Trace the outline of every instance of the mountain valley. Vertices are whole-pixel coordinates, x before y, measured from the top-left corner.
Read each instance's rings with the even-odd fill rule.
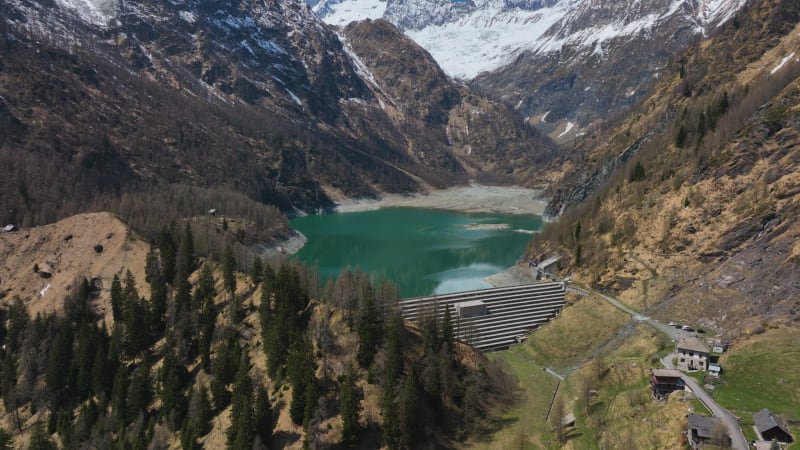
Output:
[[[713,355],[723,374],[688,373],[739,419],[746,440],[756,440],[753,414],[767,407],[800,437],[800,380],[796,378],[800,319],[800,6],[795,0],[663,0],[608,2],[573,0],[426,2],[419,0],[225,1],[7,0],[0,9],[0,221],[10,226],[0,236],[0,448],[568,448],[683,449],[688,413],[712,414],[688,392],[654,401],[650,368],[670,367],[678,344],[660,329],[671,323],[704,341],[726,345]],[[286,242],[302,242],[287,217],[384,205],[447,205],[447,209],[540,207],[545,202],[544,225],[505,276],[528,279],[535,262],[553,258],[553,276],[565,281],[566,305],[556,319],[521,337],[510,349],[485,355],[454,339],[453,323],[432,313],[419,323],[403,322],[397,310],[398,288],[383,275],[347,268],[328,280],[287,254]],[[521,197],[462,200],[495,189]],[[475,233],[486,233],[492,227],[475,218]]]

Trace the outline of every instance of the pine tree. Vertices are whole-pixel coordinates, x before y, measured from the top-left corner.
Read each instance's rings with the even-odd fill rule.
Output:
[[[223,271],[223,283],[226,291],[233,297],[236,291],[236,279],[235,275],[236,265],[236,260],[232,249],[230,245],[226,245],[223,255],[222,267]]]
[[[191,389],[189,396],[189,404],[186,418],[182,429],[182,433],[191,428],[194,437],[205,435],[210,429],[210,422],[213,415],[210,401],[208,395],[208,391],[203,384],[197,389]]]
[[[58,323],[57,333],[49,355],[47,367],[45,374],[45,381],[56,409],[64,405],[69,397],[72,393],[73,387],[63,381],[66,374],[70,373],[69,369],[73,354],[73,335],[71,323],[66,318],[62,318]]]
[[[58,448],[47,433],[41,423],[37,423],[32,430],[28,450],[57,450]]]
[[[175,223],[173,222],[170,227],[164,227],[160,232],[157,241],[157,245],[160,253],[161,259],[162,270],[164,278],[168,283],[174,283],[176,272],[176,264],[177,248],[173,234]]]
[[[146,357],[141,364],[132,374],[129,381],[125,403],[125,417],[126,423],[132,423],[141,413],[145,413],[153,398],[153,389],[150,371],[150,364]]]
[[[320,394],[316,379],[312,377],[312,379],[307,383],[303,394],[304,398],[303,421],[302,419],[303,427],[306,431],[308,437],[309,426],[317,411]]]
[[[4,429],[0,427],[0,450],[14,450],[14,439],[13,435],[8,432]]]
[[[2,362],[2,369],[0,372],[0,390],[2,393],[3,402],[6,410],[12,410],[12,397],[17,381],[17,367],[16,356],[14,352],[8,351],[5,355]]]
[[[122,307],[123,301],[122,286],[119,278],[117,274],[114,274],[110,290],[110,297],[112,309],[112,315],[115,323],[119,323],[122,319]]]
[[[124,310],[124,318],[123,322],[124,332],[123,341],[125,353],[129,358],[133,358],[145,349],[148,343],[147,325],[146,318],[147,312],[143,299],[133,297],[126,301],[126,306]],[[137,294],[134,289],[133,295]]]
[[[273,427],[273,418],[272,411],[267,392],[263,386],[259,384],[256,390],[254,413],[254,419],[255,429],[263,446],[269,446],[272,439]]]
[[[371,365],[380,344],[383,333],[383,324],[381,318],[380,312],[376,306],[374,300],[371,296],[367,298],[358,323],[359,347],[358,346],[357,360],[361,367],[367,368]]]
[[[227,445],[229,449],[244,450],[251,450],[256,432],[253,411],[253,397],[252,380],[249,374],[249,359],[246,352],[243,352],[237,373],[232,395],[232,405],[230,418],[232,422],[227,430]]]
[[[396,396],[395,389],[395,381],[391,381],[386,383],[384,387],[384,393],[381,404],[383,421],[382,426],[384,444],[390,449],[395,449],[400,447],[400,418],[397,412]]]
[[[444,305],[444,316],[441,329],[442,335],[442,340],[443,344],[447,344],[448,348],[452,348],[455,338],[454,330],[449,306],[446,302]]]
[[[685,127],[681,125],[676,135],[675,142],[675,144],[677,148],[684,148],[686,142],[687,134]]]
[[[417,382],[413,370],[409,370],[404,383],[402,393],[400,404],[400,440],[403,446],[407,448],[413,448],[413,444],[419,436],[422,430],[420,419],[417,389]]]
[[[167,301],[168,294],[167,287],[167,281],[163,274],[160,258],[152,246],[147,256],[146,271],[146,279],[151,289],[150,306],[147,316],[149,328],[150,340],[154,340],[163,333],[166,323]]]
[[[264,269],[261,258],[257,254],[253,260],[251,268],[251,280],[256,286],[261,283],[264,273]]]
[[[195,269],[195,251],[192,233],[190,223],[186,221],[178,249],[176,260],[176,275],[179,277],[184,277],[188,278]]]
[[[360,431],[359,421],[361,409],[361,401],[363,398],[363,393],[357,384],[358,378],[358,374],[353,364],[350,364],[348,371],[343,381],[340,393],[340,404],[342,423],[342,438],[343,444],[347,447],[354,447],[357,443],[359,429]]]
[[[164,352],[163,362],[159,372],[160,397],[162,404],[161,412],[163,417],[167,418],[167,422],[172,430],[175,430],[182,421],[186,413],[186,403],[183,394],[183,390],[189,379],[189,374],[185,366],[179,362],[173,350],[168,346]]]
[[[296,340],[289,352],[287,367],[287,374],[292,384],[293,389],[292,402],[290,406],[290,415],[295,424],[303,424],[306,416],[306,403],[308,399],[307,391],[309,390],[309,385],[316,382],[315,373],[316,369],[316,365],[313,358],[313,349],[311,343],[304,335],[300,335]]]

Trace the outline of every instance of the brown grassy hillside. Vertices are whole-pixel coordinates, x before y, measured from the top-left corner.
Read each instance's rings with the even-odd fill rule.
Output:
[[[97,285],[101,288],[94,306],[108,323],[112,323],[109,294],[112,279],[114,275],[124,276],[126,270],[130,270],[138,281],[139,289],[143,295],[150,296],[144,279],[145,256],[150,245],[140,239],[115,215],[108,213],[93,213],[74,216],[53,224],[40,227],[22,229],[14,232],[0,234],[0,291],[7,303],[16,295],[25,300],[32,314],[63,311],[63,300],[70,292],[75,282],[83,279],[98,280]],[[38,267],[38,273],[33,270]]]
[[[765,317],[792,322],[798,313],[798,236],[800,139],[800,62],[795,61],[800,45],[796,31],[800,15],[800,7],[793,2],[756,2],[744,11],[718,35],[698,45],[673,64],[674,71],[657,87],[653,96],[619,126],[585,142],[584,170],[574,180],[583,179],[571,193],[592,193],[582,204],[569,210],[532,243],[529,254],[562,251],[569,259],[564,272],[618,294],[631,305],[670,320],[680,320],[736,335],[752,329]],[[608,142],[591,148],[591,143],[606,138]],[[610,176],[597,175],[609,170]]]

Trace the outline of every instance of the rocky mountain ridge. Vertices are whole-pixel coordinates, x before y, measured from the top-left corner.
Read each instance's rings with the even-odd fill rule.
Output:
[[[464,149],[448,141],[445,134],[400,125],[411,120],[404,109],[386,107],[404,102],[402,98],[388,99],[340,39],[301,2],[192,1],[178,2],[61,1],[54,5],[32,0],[13,0],[3,8],[2,17],[2,127],[11,131],[2,137],[5,178],[9,186],[34,183],[35,172],[49,174],[58,186],[82,185],[80,195],[69,195],[76,204],[99,192],[116,193],[133,188],[146,189],[161,182],[232,186],[256,200],[279,205],[286,211],[324,208],[342,196],[374,196],[384,192],[411,192],[484,178],[505,182],[522,181],[521,173],[552,152],[552,145],[534,133],[513,135],[524,154],[499,172],[490,164],[464,156]],[[12,211],[51,200],[58,194],[29,188],[26,195],[14,195],[14,188],[7,190]],[[414,102],[447,112],[452,105],[439,98],[418,98]],[[77,205],[68,211],[43,213],[42,224],[81,209]],[[445,77],[441,82],[453,85],[447,89],[469,92]],[[480,152],[497,152],[490,142]],[[525,128],[517,118],[515,128]]]
[[[382,17],[397,25],[409,36],[430,52],[448,74],[470,81],[471,86],[491,97],[502,99],[556,138],[571,140],[589,125],[625,111],[642,99],[672,56],[696,40],[709,35],[721,24],[733,18],[745,2],[741,0],[660,0],[613,2],[598,2],[581,0],[515,1],[488,0],[461,2],[433,2],[418,0],[324,0],[314,3],[314,10],[329,23],[342,26],[353,20]]]
[[[570,164],[574,168],[561,183],[550,212],[564,211],[560,219],[533,242],[532,252],[561,250],[571,260],[564,265],[579,279],[616,294],[634,308],[667,320],[686,321],[733,337],[755,332],[766,323],[778,326],[795,326],[800,309],[797,303],[798,237],[798,120],[800,8],[793,2],[758,1],[750,5],[739,15],[739,23],[730,23],[716,36],[693,47],[673,63],[668,74],[634,113],[609,130],[602,129],[579,145]]]

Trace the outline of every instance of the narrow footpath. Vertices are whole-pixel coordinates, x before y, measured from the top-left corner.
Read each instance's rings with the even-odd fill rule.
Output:
[[[732,440],[732,448],[736,450],[749,450],[749,444],[735,416],[716,402],[694,379],[682,373],[681,377],[685,383],[695,395],[712,413],[715,417],[719,418],[726,427]],[[598,296],[624,312],[630,315],[636,320],[647,324],[655,330],[669,336],[675,343],[695,334],[675,328],[643,315],[630,308],[614,298],[583,286],[577,286],[572,282],[568,290],[582,294]],[[670,360],[662,358],[661,362],[667,369],[675,369]]]

